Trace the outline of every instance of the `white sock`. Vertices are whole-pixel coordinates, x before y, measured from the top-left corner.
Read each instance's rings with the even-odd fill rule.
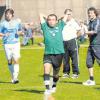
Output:
[[[58,82],[53,82],[53,85],[56,85],[57,83]]]
[[[44,83],[46,85],[50,85],[50,80],[45,80]]]
[[[13,69],[13,64],[8,64],[8,66],[12,76],[13,78],[14,67]]]
[[[19,69],[19,64],[14,64],[14,70],[13,77],[14,75],[14,80],[17,80],[18,79]]]

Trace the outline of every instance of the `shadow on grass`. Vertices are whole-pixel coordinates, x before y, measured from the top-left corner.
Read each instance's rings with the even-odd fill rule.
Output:
[[[37,75],[40,77],[44,77],[44,75]],[[53,77],[51,74],[50,77]],[[61,77],[60,75],[59,77]]]
[[[35,90],[31,90],[25,89],[22,89],[18,90],[13,90],[15,91],[22,92],[26,92],[39,94],[43,94],[44,92],[45,91]]]
[[[22,92],[26,92],[38,94],[44,94],[44,91],[36,90],[32,90],[23,89],[19,90],[13,90],[15,91]],[[55,99],[52,95],[48,96],[49,95],[43,95],[43,98],[45,99],[42,100],[46,99],[44,100],[55,100]],[[49,99],[47,99],[47,98],[48,98]]]
[[[0,84],[11,84],[13,83],[9,82],[0,81]]]
[[[45,75],[38,75],[39,77],[43,77]]]
[[[81,84],[81,86],[83,82],[79,82],[67,81],[60,81],[60,83],[64,83],[71,84]],[[95,88],[95,89],[100,90],[100,86],[99,88]],[[100,85],[100,84],[96,84],[96,85]]]
[[[93,88],[95,89],[99,91],[100,91],[100,87],[95,87],[97,88]]]
[[[78,82],[66,81],[60,81],[60,83],[64,83],[71,84],[82,84],[82,82]]]

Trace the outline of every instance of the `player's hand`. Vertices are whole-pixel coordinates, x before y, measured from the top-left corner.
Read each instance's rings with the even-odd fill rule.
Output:
[[[24,36],[25,35],[24,32],[22,32],[20,33]]]
[[[24,32],[20,31],[16,34],[23,36],[24,36]]]
[[[92,35],[96,32],[92,31],[87,31],[86,34],[88,35]]]

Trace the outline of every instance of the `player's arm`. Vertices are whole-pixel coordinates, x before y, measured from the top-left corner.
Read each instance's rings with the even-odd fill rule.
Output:
[[[22,29],[22,24],[19,24],[18,26],[18,30],[17,34],[20,35],[24,35],[24,32],[22,31],[23,27]]]
[[[88,35],[92,35],[96,33],[95,31],[87,31],[86,34]]]
[[[97,34],[98,30],[99,29],[96,29],[92,31],[87,31],[86,34],[89,35]],[[100,29],[99,30],[100,32]]]
[[[18,31],[17,34],[20,35],[24,35],[24,32],[22,31]]]
[[[75,28],[77,32],[76,33],[77,37],[81,36],[81,28],[77,22],[75,20],[74,24],[74,28]]]
[[[94,26],[94,30],[90,31],[87,31],[86,34],[89,35],[97,34],[98,32],[99,30],[100,32],[100,21],[98,20],[97,19],[97,23],[95,27]]]
[[[3,28],[0,24],[0,37],[9,36],[10,34],[11,33],[7,33],[3,34],[2,29],[3,31]]]
[[[0,32],[0,37],[3,37],[5,35],[1,33]]]
[[[58,23],[60,23],[62,27],[64,27],[66,23],[67,17],[65,14],[64,16],[62,16],[59,20],[58,18]]]
[[[7,32],[5,33],[2,31],[4,30],[3,23],[0,23],[0,37],[7,37],[11,34]]]
[[[45,23],[45,21],[47,18],[48,17],[43,14],[40,14],[39,18],[40,16],[40,22],[41,24]]]
[[[81,36],[81,31],[79,30],[78,29],[76,35],[77,33],[77,37]]]
[[[66,13],[62,18],[62,19],[66,24],[67,17]]]
[[[7,33],[5,34],[1,33],[0,32],[0,37],[9,36],[11,34]]]
[[[1,22],[0,25],[0,37],[4,37],[2,36],[6,35],[2,33],[3,27]]]

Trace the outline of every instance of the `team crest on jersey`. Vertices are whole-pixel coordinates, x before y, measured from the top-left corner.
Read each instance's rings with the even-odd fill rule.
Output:
[[[58,30],[60,28],[56,27],[54,28]]]

